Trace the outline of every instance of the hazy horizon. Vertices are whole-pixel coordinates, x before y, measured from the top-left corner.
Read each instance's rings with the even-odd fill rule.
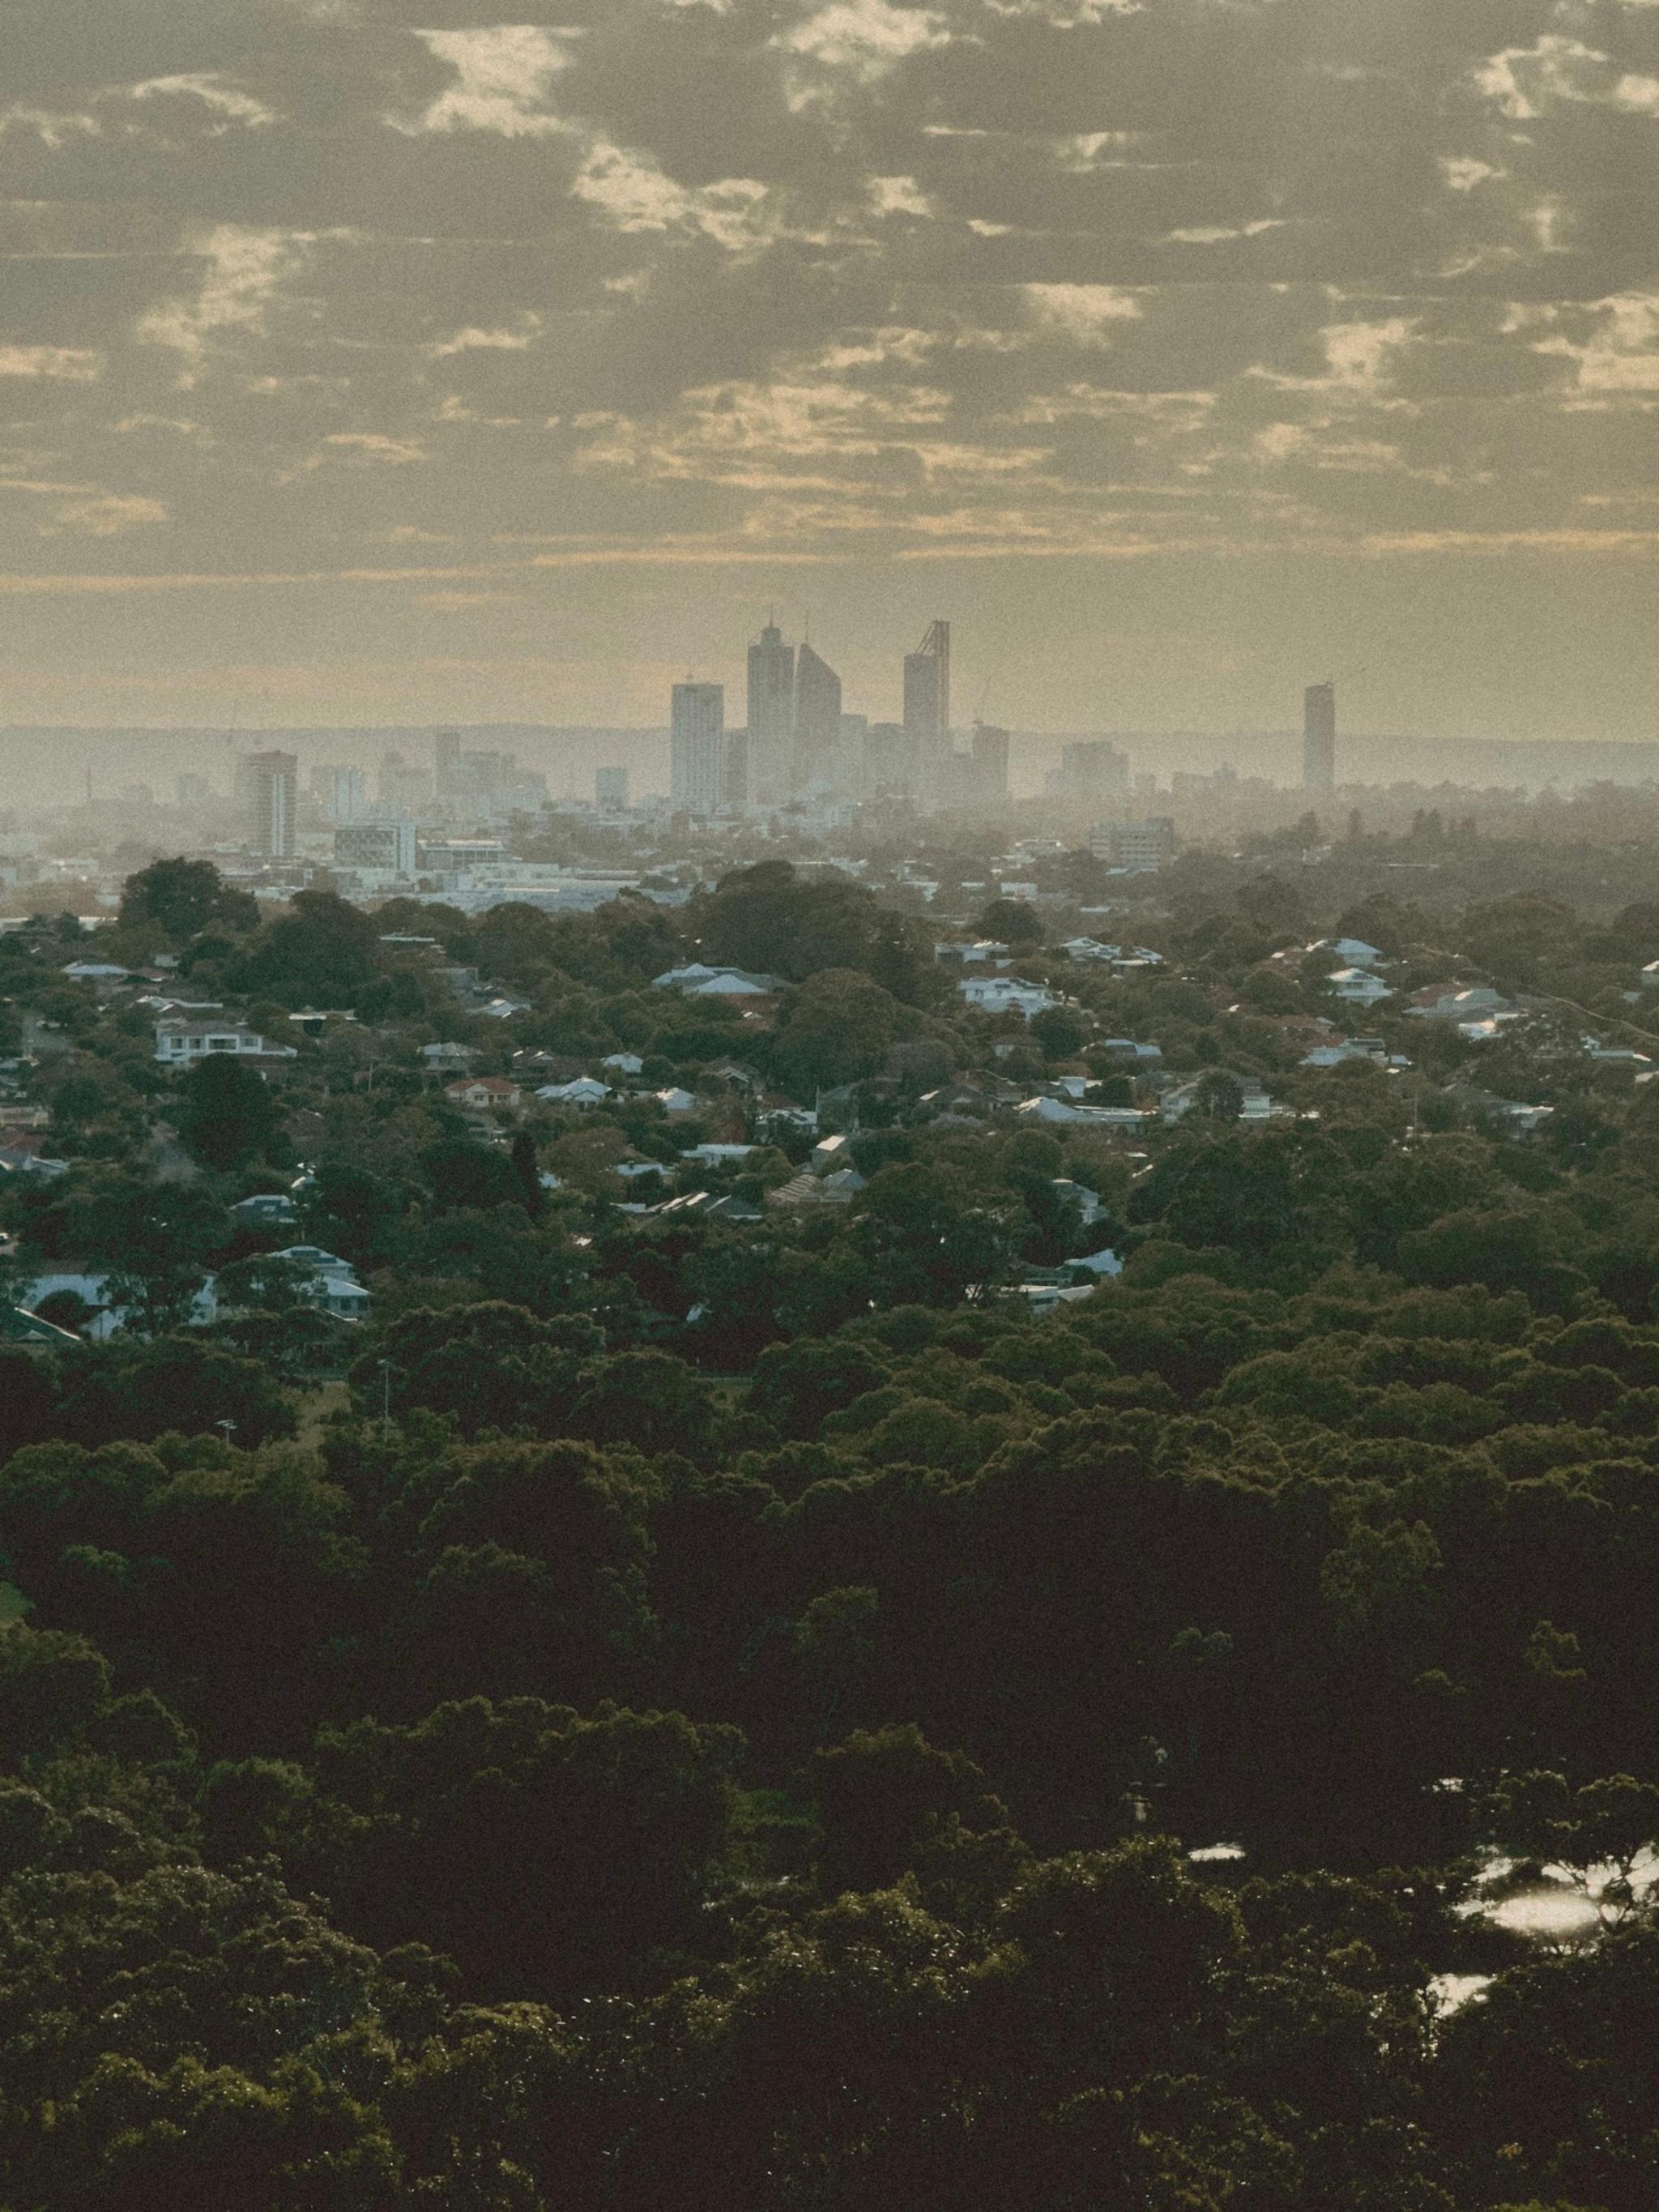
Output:
[[[138,0],[118,9],[38,0],[11,10],[3,160],[6,713],[64,723],[501,720],[655,724],[688,671],[733,684],[769,602],[840,668],[850,708],[893,714],[900,657],[936,615],[956,626],[959,713],[1038,727],[1282,726],[1304,682],[1343,671],[1352,717],[1374,726],[1567,740],[1653,732],[1651,413],[1659,388],[1659,297],[1651,276],[1659,10],[1624,0],[1373,6],[1337,0],[573,0],[404,9],[395,0]]]

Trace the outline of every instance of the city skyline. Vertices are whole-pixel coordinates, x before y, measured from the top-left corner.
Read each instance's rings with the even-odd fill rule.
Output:
[[[1504,10],[1098,0],[574,0],[434,26],[384,0],[248,9],[138,0],[118,11],[30,7],[15,28],[0,160],[9,282],[0,338],[6,713],[16,721],[132,724],[513,720],[644,724],[705,641],[750,635],[756,605],[811,612],[849,695],[875,701],[889,628],[915,635],[941,611],[964,640],[963,692],[996,684],[992,715],[1042,728],[1277,726],[1284,698],[1334,665],[1367,665],[1352,708],[1368,726],[1537,739],[1648,739],[1655,728],[1649,425],[1659,376],[1659,296],[1651,270],[1659,24],[1652,8],[1588,0]]]

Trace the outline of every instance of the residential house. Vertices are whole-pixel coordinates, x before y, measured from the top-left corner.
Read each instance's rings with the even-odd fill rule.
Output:
[[[232,1218],[243,1225],[281,1227],[295,1224],[298,1217],[295,1204],[290,1194],[255,1194],[237,1202],[229,1208]]]
[[[163,1020],[156,1024],[155,1060],[170,1066],[191,1066],[210,1056],[223,1054],[264,1060],[287,1060],[297,1058],[297,1048],[275,1042],[235,1022],[198,1022]]]
[[[1450,1021],[1460,1024],[1513,1016],[1520,1011],[1515,1003],[1491,987],[1447,983],[1429,986],[1409,995],[1401,1011],[1413,1018]]]
[[[990,1015],[1017,1011],[1028,1021],[1037,1013],[1062,1003],[1058,995],[1046,987],[1012,976],[994,975],[963,979],[957,988],[970,1008]]]
[[[1335,997],[1346,1002],[1369,1006],[1394,995],[1389,987],[1367,968],[1354,965],[1339,969],[1327,977],[1325,988]]]
[[[548,1085],[538,1089],[534,1095],[538,1100],[585,1109],[598,1105],[613,1095],[611,1086],[594,1076],[582,1075],[565,1083]]]
[[[1243,1101],[1238,1118],[1242,1124],[1260,1124],[1268,1120],[1273,1112],[1273,1102],[1264,1087],[1254,1079],[1234,1075],[1232,1079],[1238,1087]],[[1181,1121],[1196,1103],[1206,1077],[1200,1076],[1165,1092],[1160,1102],[1161,1116],[1167,1125]]]
[[[488,1076],[461,1079],[445,1086],[443,1096],[450,1103],[473,1110],[517,1110],[523,1103],[524,1093],[520,1085],[502,1077]]]
[[[698,1103],[695,1094],[681,1087],[672,1086],[653,1093],[669,1119],[682,1118],[696,1112]]]
[[[1092,1127],[1103,1130],[1139,1130],[1155,1116],[1134,1108],[1095,1106],[1045,1096],[1030,1097],[1015,1109],[1015,1119],[1030,1125]]]
[[[641,1075],[643,1068],[643,1060],[640,1055],[629,1052],[617,1052],[606,1056],[599,1062],[603,1067],[615,1073],[632,1077]]]
[[[852,1140],[848,1134],[836,1133],[824,1137],[814,1146],[809,1162],[811,1171],[817,1176],[826,1175],[850,1165],[852,1162]]]
[[[425,1072],[434,1074],[459,1073],[468,1069],[477,1056],[475,1049],[458,1042],[449,1042],[423,1045],[418,1050]]]

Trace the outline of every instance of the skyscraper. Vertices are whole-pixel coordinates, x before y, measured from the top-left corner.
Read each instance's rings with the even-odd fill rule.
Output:
[[[460,735],[457,731],[446,729],[434,732],[434,787],[439,799],[455,795],[462,781],[462,750]]]
[[[720,684],[688,681],[673,686],[672,706],[672,799],[675,808],[704,817],[718,811],[723,801],[724,690]]]
[[[916,769],[925,803],[933,803],[943,784],[950,744],[951,723],[950,681],[951,633],[949,622],[934,620],[918,649],[905,657],[903,666],[903,726],[915,748]]]
[[[780,804],[788,798],[794,763],[794,650],[785,643],[776,623],[769,623],[749,649],[747,692],[747,796],[749,802],[764,805]]]
[[[362,820],[368,813],[366,776],[361,769],[335,764],[314,766],[310,775],[310,788],[327,820],[336,826]]]
[[[793,713],[793,766],[791,787],[794,793],[821,793],[841,787],[842,681],[808,642],[801,644],[796,658]]]
[[[609,811],[626,810],[629,803],[629,770],[624,764],[598,768],[595,776],[595,802],[601,810]]]
[[[297,789],[297,757],[275,749],[247,757],[242,777],[246,805],[247,842],[252,853],[269,859],[289,859],[294,855]]]
[[[1335,684],[1332,680],[1308,686],[1304,693],[1304,720],[1303,787],[1305,791],[1328,793],[1334,789],[1337,719]]]
[[[993,809],[1005,806],[1008,798],[1009,731],[978,721],[974,727],[972,741],[972,787],[974,804]]]

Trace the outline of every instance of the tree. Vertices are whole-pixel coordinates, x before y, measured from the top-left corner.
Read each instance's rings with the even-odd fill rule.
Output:
[[[329,1007],[351,1006],[376,976],[380,925],[363,910],[328,891],[306,890],[295,894],[289,912],[273,923],[257,943],[244,965],[242,981],[247,990],[270,992],[288,1003],[306,1003]]]
[[[831,968],[815,972],[793,995],[781,1016],[771,1042],[771,1061],[779,1080],[796,1097],[810,1097],[814,1091],[868,1075],[877,1068],[886,1048],[898,1038],[909,1018],[890,994],[866,976],[847,969]]]
[[[1087,1042],[1092,1026],[1081,1011],[1066,1006],[1046,1006],[1031,1019],[1028,1031],[1049,1060],[1068,1060],[1075,1057]]]
[[[1041,917],[1034,906],[1024,900],[998,899],[990,902],[977,916],[974,925],[980,936],[1020,948],[1036,946],[1043,941],[1044,933]]]
[[[585,1315],[543,1319],[520,1307],[490,1301],[444,1311],[416,1310],[398,1317],[384,1333],[378,1349],[366,1353],[351,1370],[350,1383],[364,1412],[377,1412],[384,1401],[400,1413],[415,1407],[452,1415],[465,1435],[486,1428],[554,1430],[568,1420],[585,1365],[603,1347],[603,1334]]]
[[[258,905],[251,895],[226,885],[215,866],[208,861],[177,858],[160,860],[125,879],[120,904],[118,921],[123,931],[153,926],[176,946],[213,926],[239,933],[252,930],[258,922]]]
[[[179,1135],[194,1156],[208,1167],[222,1172],[270,1155],[282,1127],[278,1104],[264,1077],[233,1054],[211,1054],[187,1071],[178,1086]]]

